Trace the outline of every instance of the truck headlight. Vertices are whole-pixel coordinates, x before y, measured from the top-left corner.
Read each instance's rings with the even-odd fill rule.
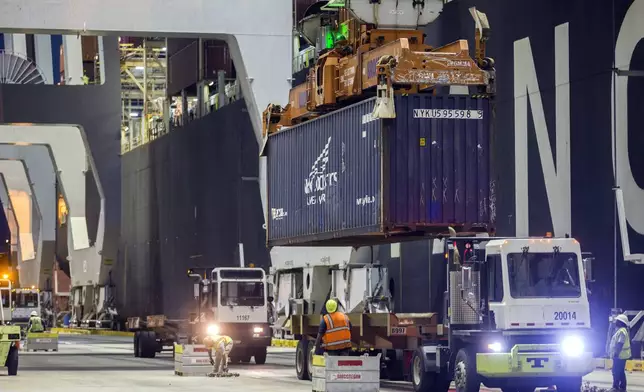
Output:
[[[213,324],[212,324],[207,327],[207,334],[210,335],[218,335],[220,331],[219,327],[217,325]]]
[[[258,334],[263,332],[263,328],[261,327],[254,327],[253,329],[253,333]]]
[[[501,352],[503,348],[503,347],[502,343],[498,342],[496,342],[488,344],[488,349],[494,352]]]
[[[561,344],[562,354],[572,357],[577,357],[581,356],[584,351],[584,344],[582,340],[579,336],[569,336],[564,338]]]

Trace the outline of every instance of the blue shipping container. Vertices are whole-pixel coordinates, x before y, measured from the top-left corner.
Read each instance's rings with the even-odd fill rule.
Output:
[[[269,136],[267,152],[268,158],[268,192],[269,218],[267,240],[268,246],[299,245],[361,245],[381,243],[444,233],[450,225],[458,232],[492,230],[495,218],[494,178],[491,174],[491,126],[493,113],[490,100],[456,96],[411,95],[395,97],[397,118],[393,119],[374,119],[371,115],[376,98],[364,101]]]

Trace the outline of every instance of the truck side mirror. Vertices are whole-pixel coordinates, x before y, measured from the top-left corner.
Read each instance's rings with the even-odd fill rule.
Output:
[[[584,275],[586,282],[594,282],[593,265],[595,258],[589,253],[582,253],[582,263],[584,271]]]

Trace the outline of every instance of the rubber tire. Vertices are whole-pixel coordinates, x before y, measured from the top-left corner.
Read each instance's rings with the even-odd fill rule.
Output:
[[[250,363],[252,355],[245,355],[241,357],[240,358],[240,362],[246,364]]]
[[[580,392],[582,385],[582,381],[581,377],[577,378],[571,378],[562,383],[560,383],[556,385],[557,389],[558,392]]]
[[[133,342],[134,350],[134,357],[136,358],[140,357],[140,348],[139,344],[140,334],[141,333],[140,331],[136,331],[134,334]]]
[[[267,355],[267,347],[258,348],[254,355],[254,358],[255,364],[259,365],[263,365],[266,363]]]
[[[303,339],[298,342],[296,349],[295,364],[297,378],[300,380],[311,380],[310,376],[308,356],[310,349],[309,341],[307,339]]]
[[[387,361],[386,364],[386,371],[387,379],[391,381],[400,381],[404,380],[404,359],[402,350],[386,350]]]
[[[449,390],[451,380],[446,380],[444,376],[438,373],[424,371],[424,352],[418,350],[413,353],[411,363],[411,379],[413,388],[415,392],[448,392]]]
[[[156,338],[156,333],[153,331],[141,331],[139,339],[139,343],[140,357],[145,358],[155,358],[157,345]]]
[[[457,370],[461,361],[464,365],[466,373],[465,386],[460,387],[456,384],[456,392],[480,392],[480,378],[476,372],[476,357],[474,352],[468,348],[463,348],[458,351],[454,364],[454,374],[453,378],[456,383],[457,377]]]
[[[12,347],[9,352],[6,361],[6,366],[8,371],[8,375],[11,376],[16,376],[18,372],[19,358],[19,354],[18,350],[14,347]]]

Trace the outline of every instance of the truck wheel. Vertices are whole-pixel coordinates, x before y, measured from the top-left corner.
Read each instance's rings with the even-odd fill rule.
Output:
[[[241,363],[246,363],[244,364],[250,363],[251,359],[251,355],[245,355],[240,358]]]
[[[298,380],[309,380],[311,379],[309,371],[309,353],[310,351],[309,342],[307,339],[303,339],[298,342],[296,349],[296,372]]]
[[[156,355],[157,342],[156,341],[156,333],[153,331],[141,331],[139,339],[139,349],[140,357],[145,358],[154,358]]]
[[[254,355],[254,359],[256,364],[258,365],[262,365],[266,363],[267,353],[267,349],[266,347],[262,347],[257,350]]]
[[[386,350],[386,355],[387,359],[386,364],[386,371],[387,379],[391,381],[402,381],[404,378],[404,358],[402,350]]]
[[[139,338],[140,331],[136,331],[134,335],[133,342],[133,346],[134,355],[136,358],[140,357],[140,353]]]
[[[18,372],[19,356],[18,350],[15,348],[11,348],[8,354],[8,356],[6,360],[6,366],[8,370],[8,375],[11,376],[16,376]]]
[[[570,378],[556,385],[557,389],[558,392],[580,392],[582,384],[582,379],[580,378]]]
[[[425,371],[423,353],[420,351],[414,351],[411,362],[411,377],[413,388],[415,392],[448,392],[450,384],[450,380],[448,380],[442,375],[438,373]]]
[[[475,353],[471,350],[467,348],[463,348],[457,352],[454,368],[454,374],[453,378],[456,385],[456,392],[479,392],[480,388],[480,380],[477,374],[476,368]]]

